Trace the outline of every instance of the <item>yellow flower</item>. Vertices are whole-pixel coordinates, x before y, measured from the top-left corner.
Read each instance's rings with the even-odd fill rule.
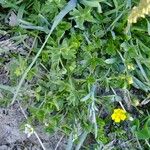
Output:
[[[119,123],[121,121],[123,121],[127,118],[126,111],[122,109],[118,108],[119,109],[114,109],[114,111],[112,115],[111,116],[112,120],[114,120],[114,122]]]

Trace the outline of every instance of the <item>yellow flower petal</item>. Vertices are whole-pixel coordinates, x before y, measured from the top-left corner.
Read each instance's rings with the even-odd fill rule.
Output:
[[[119,117],[116,117],[114,121],[117,123],[119,123],[121,121]]]
[[[115,108],[114,113],[118,113],[120,110],[121,109],[116,109]]]
[[[127,117],[125,116],[127,115],[121,115],[120,119],[124,121]]]
[[[112,120],[115,120],[116,116],[117,115],[113,114],[111,116]]]
[[[119,109],[114,109],[114,111],[112,115],[111,116],[112,120],[114,120],[114,122],[119,123],[120,121],[124,121],[127,117],[126,115],[126,111],[122,109],[118,108]]]

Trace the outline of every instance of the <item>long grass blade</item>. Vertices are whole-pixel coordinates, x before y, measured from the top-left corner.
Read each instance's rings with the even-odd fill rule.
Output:
[[[76,147],[75,150],[80,150],[80,149],[83,144],[83,143],[85,140],[88,134],[89,133],[85,131],[81,136],[79,140],[79,142]]]
[[[40,55],[47,42],[53,31],[61,21],[64,17],[67,14],[76,7],[77,0],[70,0],[64,9],[60,11],[60,12],[54,19],[54,21],[50,31],[49,32],[49,33],[40,49],[34,58],[32,62],[25,71],[18,85],[15,93],[14,94],[11,104],[12,105],[15,101],[17,97],[21,87],[23,83],[26,78],[28,73],[31,69],[35,63],[37,59]]]
[[[68,142],[66,148],[66,150],[72,150],[73,145],[72,132],[69,137]]]

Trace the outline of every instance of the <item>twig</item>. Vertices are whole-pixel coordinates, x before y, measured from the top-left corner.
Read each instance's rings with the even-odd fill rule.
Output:
[[[43,150],[47,150],[46,149],[43,144],[36,131],[34,131],[34,133],[38,140],[40,144],[43,149]]]
[[[63,135],[58,142],[54,150],[57,150],[58,147],[64,136],[65,135]]]

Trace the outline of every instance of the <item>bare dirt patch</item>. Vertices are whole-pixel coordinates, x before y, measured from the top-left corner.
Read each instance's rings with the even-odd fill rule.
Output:
[[[20,129],[21,124],[25,122],[25,119],[17,103],[10,108],[0,108],[0,150],[42,150],[42,149],[36,137],[33,135],[29,138],[27,138],[27,135],[22,131]],[[57,150],[64,150],[66,145],[66,140],[63,135],[64,134],[59,133],[55,133],[55,134],[50,136],[50,135],[42,131],[43,130],[41,126],[40,126],[35,127],[35,128],[39,136],[47,150],[54,150],[57,146]],[[58,144],[59,142],[59,146]]]

